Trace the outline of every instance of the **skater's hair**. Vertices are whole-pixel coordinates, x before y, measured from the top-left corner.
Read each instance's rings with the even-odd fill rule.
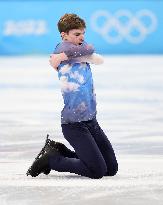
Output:
[[[86,26],[85,21],[75,14],[67,14],[67,13],[61,17],[58,23],[58,29],[60,33],[62,32],[69,33],[70,30],[75,29],[82,29],[86,28]]]

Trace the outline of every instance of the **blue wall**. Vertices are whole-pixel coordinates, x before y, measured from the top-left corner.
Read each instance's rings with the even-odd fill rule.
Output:
[[[56,44],[61,40],[57,27],[57,23],[60,17],[66,13],[75,13],[84,18],[87,24],[86,37],[86,41],[95,45],[97,53],[114,54],[144,54],[148,53],[155,54],[163,54],[163,1],[151,0],[152,1],[140,0],[129,1],[117,0],[108,1],[104,0],[99,1],[93,0],[54,0],[17,1],[12,1],[0,1],[0,55],[32,54],[47,54],[52,52]]]

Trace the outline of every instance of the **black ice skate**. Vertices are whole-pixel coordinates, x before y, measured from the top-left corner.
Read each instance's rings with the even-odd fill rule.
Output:
[[[35,159],[31,166],[28,170],[26,174],[28,175],[26,176],[31,175],[31,176],[33,175],[32,170],[33,165],[34,165],[38,164],[35,162],[42,162],[43,164],[43,158],[45,158],[45,165],[46,163],[46,158],[44,157],[43,156],[50,151],[50,149],[54,149],[54,146],[55,142],[53,142],[53,148],[52,148],[50,144],[51,142],[50,138],[49,140],[49,135],[47,135],[47,136],[44,147],[43,147]],[[44,166],[44,168],[40,171],[43,173],[47,175],[49,174],[51,170],[48,166]],[[37,176],[35,172],[34,176],[35,175]],[[39,160],[40,159],[42,160]]]
[[[61,156],[57,150],[53,148],[50,148],[49,150],[38,159],[34,161],[34,162],[30,168],[30,174],[32,177],[36,177],[37,176],[41,173],[48,169],[50,170],[49,163],[50,157],[57,158]]]
[[[56,152],[57,152],[61,155],[65,157],[74,158],[78,158],[78,157],[75,152],[74,152],[69,149],[63,144],[59,142],[55,142],[54,140],[50,140],[49,137],[49,135],[47,135],[47,136],[44,147],[41,150],[35,159],[31,166],[28,170],[26,174],[31,176],[34,175],[38,176],[38,173],[37,174],[35,170],[34,172],[34,174],[32,169],[38,164],[40,163],[40,166],[45,168],[41,168],[41,172],[39,174],[42,172],[43,173],[47,175],[50,173],[51,169],[47,166],[46,165],[48,155],[44,156],[45,154],[49,152],[49,150]]]

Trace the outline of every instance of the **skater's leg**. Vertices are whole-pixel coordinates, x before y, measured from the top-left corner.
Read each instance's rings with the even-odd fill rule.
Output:
[[[94,119],[94,120],[86,122],[87,125],[91,133],[99,148],[105,160],[107,167],[107,174],[105,175],[111,176],[115,175],[117,173],[118,169],[118,165],[116,157],[112,146],[110,142],[105,134],[99,125],[96,119]]]
[[[51,158],[50,161],[50,168],[60,172],[69,172],[74,173],[92,178],[100,178],[106,174],[107,170],[107,169],[105,161],[99,149],[88,128],[81,122],[82,123],[64,124],[62,125],[62,129],[65,139],[68,140],[71,145],[74,149],[79,159],[64,157],[59,158],[61,159],[56,160],[55,158]]]

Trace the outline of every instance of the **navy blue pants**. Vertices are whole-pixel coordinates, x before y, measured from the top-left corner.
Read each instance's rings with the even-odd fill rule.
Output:
[[[118,169],[118,165],[113,148],[107,137],[102,130],[99,125],[96,119],[92,119],[94,120],[66,124],[62,124],[62,131],[65,138],[70,144],[74,148],[75,152],[70,150],[69,151],[68,157],[55,157],[50,159],[50,168],[60,172],[68,172],[73,173],[91,178],[101,178],[104,176],[113,176],[117,173]]]

